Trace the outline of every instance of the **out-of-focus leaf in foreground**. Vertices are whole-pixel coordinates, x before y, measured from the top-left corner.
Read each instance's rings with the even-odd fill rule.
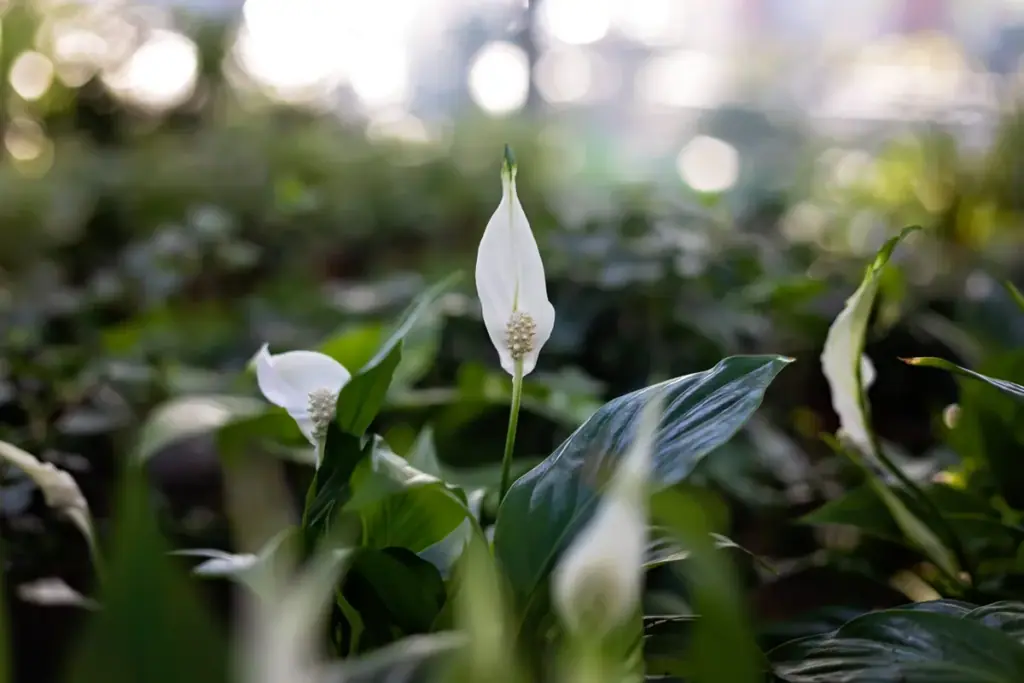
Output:
[[[159,531],[143,477],[136,467],[128,466],[122,486],[109,563],[99,600],[103,606],[89,622],[72,658],[68,683],[177,683],[184,680],[193,683],[225,683],[228,675],[228,653],[223,635],[202,608],[187,579],[171,562],[167,545]]]
[[[655,495],[652,500],[652,511],[657,521],[670,531],[681,546],[689,549],[687,560],[676,565],[687,579],[690,587],[696,619],[689,644],[680,643],[680,650],[686,652],[687,679],[699,683],[718,683],[723,680],[732,683],[755,683],[762,680],[762,662],[742,600],[743,595],[737,575],[726,555],[718,552],[703,510],[691,497],[673,490],[667,490]]]

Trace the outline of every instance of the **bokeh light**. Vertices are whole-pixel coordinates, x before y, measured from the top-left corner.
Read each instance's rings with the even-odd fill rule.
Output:
[[[627,38],[650,46],[665,45],[681,42],[685,32],[688,12],[692,5],[691,0],[630,0],[616,3],[616,10],[614,19],[616,28]]]
[[[700,192],[711,193],[722,192],[732,187],[738,179],[740,170],[740,161],[739,154],[735,147],[724,141],[710,136],[696,136],[684,147],[677,158],[677,169],[682,180],[693,189]]]
[[[47,143],[47,139],[43,130],[37,122],[23,117],[19,117],[12,120],[4,136],[4,144],[11,157],[18,161],[31,161],[36,159],[42,154]]]
[[[613,0],[544,0],[539,9],[541,27],[552,37],[561,42],[572,45],[585,45],[599,41],[607,35],[611,24],[613,9]]]
[[[234,50],[234,56],[248,75],[280,99],[291,101],[304,101],[316,98],[343,79],[347,44],[338,30],[345,18],[341,3],[329,3],[322,0],[293,0],[287,4],[271,0],[248,0],[244,6],[243,21]]]
[[[637,95],[641,100],[651,104],[676,107],[709,108],[719,105],[724,100],[727,84],[726,68],[721,59],[705,52],[690,50],[678,50],[653,59],[645,65],[636,80]]]
[[[113,92],[137,105],[147,109],[159,111],[175,107],[187,101],[194,91],[198,77],[199,61],[198,49],[193,41],[180,33],[156,29],[129,59],[117,69],[104,73],[103,81]]]
[[[537,62],[534,73],[537,87],[542,97],[548,102],[562,104],[575,103],[585,100],[594,90],[594,82],[597,76],[596,72],[595,57],[585,49],[568,47],[553,49],[545,52]]]
[[[24,99],[30,101],[39,99],[48,91],[53,81],[54,71],[53,64],[49,58],[39,52],[31,51],[24,51],[14,61],[11,67],[9,76],[11,85],[17,94]]]
[[[469,85],[470,93],[475,103],[486,112],[497,115],[508,114],[521,108],[526,102],[529,91],[530,72],[527,55],[523,49],[508,42],[495,42],[483,47],[472,60],[469,75]]]
[[[383,49],[375,49],[365,55],[352,69],[350,75],[351,87],[363,104],[371,108],[379,108],[402,103],[407,99],[409,92],[409,76],[408,61],[404,50],[396,47],[390,47]]]

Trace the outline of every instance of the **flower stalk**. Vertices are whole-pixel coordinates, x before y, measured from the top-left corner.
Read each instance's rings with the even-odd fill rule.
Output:
[[[511,468],[519,414],[521,402],[523,374],[522,359],[516,361],[513,378],[511,405],[502,464],[499,492],[499,503],[503,500],[511,484]]]

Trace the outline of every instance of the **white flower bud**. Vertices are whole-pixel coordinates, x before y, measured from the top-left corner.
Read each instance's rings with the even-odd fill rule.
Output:
[[[502,199],[486,227],[479,246],[475,271],[476,283],[485,325],[499,356],[503,369],[514,375],[517,362],[521,362],[523,376],[534,370],[540,350],[550,337],[554,325],[555,313],[547,295],[544,267],[537,244],[516,192],[516,167],[506,146],[506,156],[502,171]]]
[[[653,444],[661,412],[661,393],[649,399],[641,415],[632,447],[616,471],[593,518],[566,551],[552,575],[552,597],[555,608],[565,625],[572,631],[587,630],[603,633],[621,624],[633,614],[639,604],[643,583],[648,530],[648,481],[651,467]]]

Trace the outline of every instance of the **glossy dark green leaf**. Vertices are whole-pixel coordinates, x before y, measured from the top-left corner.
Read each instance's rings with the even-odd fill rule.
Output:
[[[1008,683],[1019,681],[1024,668],[1024,648],[1017,633],[1016,606],[1008,603],[980,608],[952,601],[928,603],[872,613],[855,618],[832,633],[796,640],[774,649],[769,654],[776,675],[790,683],[823,683],[837,681],[877,683]]]
[[[939,368],[966,377],[981,381],[1019,399],[1024,399],[1024,386],[1004,379],[1000,379],[988,376],[960,366],[944,359],[932,357],[916,357],[903,359],[906,363],[915,366]]]
[[[187,680],[197,683],[223,683],[228,680],[226,640],[201,607],[186,576],[170,563],[167,544],[159,533],[153,509],[149,503],[144,480],[134,467],[130,467],[120,502],[116,509],[116,524],[111,554],[99,600],[102,606],[89,623],[72,659],[69,683],[176,683]]]
[[[427,633],[445,605],[447,598],[446,586],[437,569],[411,551],[401,548],[370,549],[366,548],[359,551],[347,573],[343,585],[342,594],[351,608],[357,611],[361,620],[360,629],[351,636],[357,641],[346,644],[345,650],[349,652],[365,652],[391,643],[403,636]]]
[[[652,389],[648,388],[618,398],[604,405],[550,456],[513,484],[499,511],[493,545],[521,609],[537,594],[544,588],[555,561],[594,513],[602,480],[630,446],[641,409]],[[685,480],[700,460],[731,438],[760,404],[766,388],[791,359],[778,356],[738,356],[725,359],[710,370],[680,377],[656,385],[664,390],[665,409],[654,449],[654,480],[660,488]]]
[[[402,358],[403,341],[419,317],[436,305],[443,294],[462,276],[459,272],[430,287],[410,305],[376,353],[353,377],[340,393],[337,402],[337,421],[344,431],[359,436],[367,430],[383,404],[395,373]]]
[[[829,605],[808,610],[794,617],[783,620],[760,624],[758,628],[758,641],[763,649],[771,649],[788,642],[829,633],[855,618],[865,614],[868,610],[864,608],[842,605]]]

